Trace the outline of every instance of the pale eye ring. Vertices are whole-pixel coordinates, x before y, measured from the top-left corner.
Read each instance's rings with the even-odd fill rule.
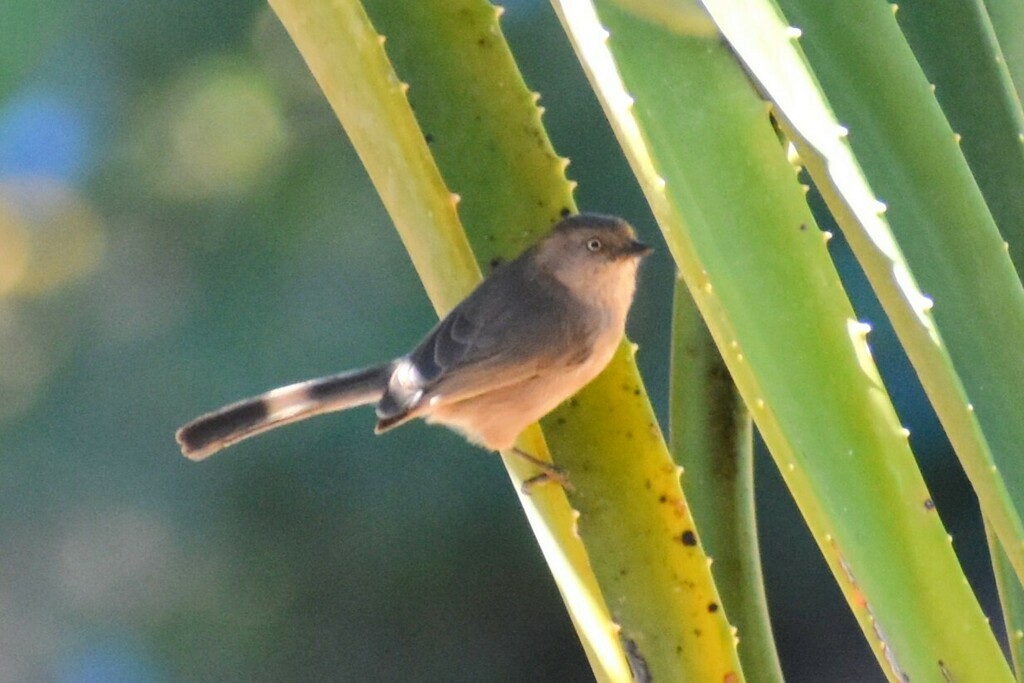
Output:
[[[600,250],[603,246],[601,240],[597,238],[592,238],[587,241],[586,246],[588,250],[592,252],[596,252]]]

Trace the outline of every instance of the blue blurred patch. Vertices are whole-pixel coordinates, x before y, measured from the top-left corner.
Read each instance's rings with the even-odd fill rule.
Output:
[[[92,152],[85,113],[55,91],[27,91],[14,96],[0,108],[0,176],[41,176],[71,183],[81,180],[85,172]]]
[[[126,643],[105,642],[93,644],[78,651],[64,661],[56,679],[58,683],[155,683],[166,679],[157,670],[130,645]]]

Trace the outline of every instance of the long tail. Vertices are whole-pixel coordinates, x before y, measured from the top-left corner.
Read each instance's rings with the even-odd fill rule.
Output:
[[[277,427],[320,414],[377,402],[386,388],[393,367],[391,363],[306,381],[278,388],[258,396],[235,403],[199,417],[181,427],[175,435],[184,455],[195,461],[201,460],[234,443]]]

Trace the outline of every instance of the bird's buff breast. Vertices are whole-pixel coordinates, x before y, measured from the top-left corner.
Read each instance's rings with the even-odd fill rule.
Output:
[[[596,331],[590,341],[590,352],[583,362],[568,361],[545,368],[527,380],[457,402],[438,405],[424,417],[427,421],[446,425],[459,431],[471,442],[492,450],[505,450],[513,447],[520,433],[528,426],[546,415],[596,377],[610,361],[624,335],[626,317],[632,301],[635,287],[636,261],[631,261],[589,274],[590,287],[586,292],[588,300],[580,303],[602,313]],[[587,342],[580,340],[582,348]]]
[[[522,382],[455,403],[439,405],[425,417],[427,422],[443,424],[459,431],[471,442],[491,450],[505,450],[513,447],[519,435],[526,427],[542,418],[596,377],[610,361],[622,337],[621,328],[618,335],[604,335],[597,342],[587,360],[574,366],[549,370]]]

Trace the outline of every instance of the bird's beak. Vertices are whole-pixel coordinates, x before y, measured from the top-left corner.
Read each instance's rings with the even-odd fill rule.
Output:
[[[626,247],[625,254],[631,256],[645,257],[651,253],[652,249],[645,244],[635,240],[634,240]]]

